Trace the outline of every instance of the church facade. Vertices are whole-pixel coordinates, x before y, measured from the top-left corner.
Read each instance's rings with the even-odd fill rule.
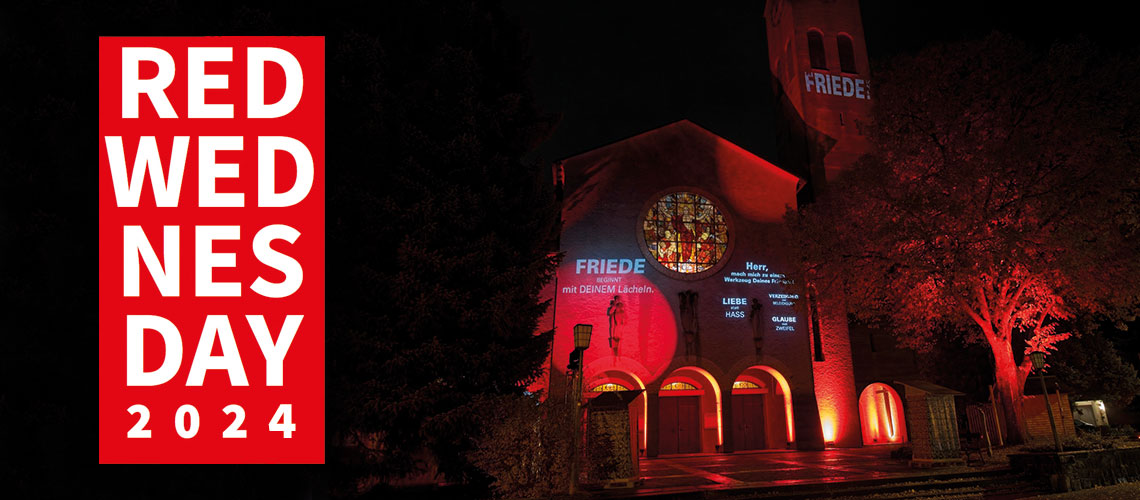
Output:
[[[593,324],[593,341],[583,355],[583,397],[618,390],[643,390],[631,405],[631,442],[646,456],[773,449],[820,449],[906,441],[901,401],[888,380],[855,383],[850,333],[842,297],[823,297],[793,269],[794,256],[786,254],[784,214],[826,192],[827,181],[839,175],[869,147],[861,127],[869,117],[871,102],[868,67],[858,4],[855,0],[774,0],[767,7],[768,59],[781,117],[778,164],[759,157],[685,119],[566,159],[555,166],[555,178],[561,189],[563,226],[559,244],[564,256],[551,291],[553,306],[545,326],[556,329],[547,386],[554,395],[567,390],[566,358],[573,349],[573,325]]]

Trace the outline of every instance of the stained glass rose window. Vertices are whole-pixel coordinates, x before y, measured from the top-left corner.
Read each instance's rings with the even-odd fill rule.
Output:
[[[665,195],[649,208],[643,223],[645,245],[650,254],[664,267],[675,272],[687,274],[704,272],[712,268],[726,255],[729,239],[728,228],[723,214],[707,197],[691,192],[678,192]]]

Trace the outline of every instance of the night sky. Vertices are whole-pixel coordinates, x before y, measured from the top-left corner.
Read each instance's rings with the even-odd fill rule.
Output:
[[[519,0],[505,0],[505,7],[516,17],[530,41],[533,90],[541,108],[560,119],[554,133],[534,152],[534,159],[545,163],[575,155],[681,119],[688,119],[771,161],[775,161],[774,106],[768,71],[763,2],[663,4],[659,2],[624,2],[552,4]],[[1139,39],[1132,37],[1130,17],[1107,10],[1081,9],[1069,2],[1066,8],[1052,8],[1042,3],[975,1],[933,3],[895,0],[862,1],[862,17],[872,63],[897,54],[913,52],[930,43],[983,36],[994,30],[1004,31],[1039,46],[1084,35],[1106,49],[1134,50]]]

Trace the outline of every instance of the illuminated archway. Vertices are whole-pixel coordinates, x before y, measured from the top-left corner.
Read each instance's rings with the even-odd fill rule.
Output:
[[[621,370],[604,370],[594,374],[584,386],[584,396],[589,399],[601,394],[598,389],[612,389],[604,386],[611,384],[630,390],[643,390],[642,394],[630,402],[631,430],[637,435],[634,439],[641,451],[647,450],[647,438],[646,425],[648,421],[648,407],[646,403],[645,391],[646,387],[640,378],[632,372]]]
[[[778,371],[770,368],[750,367],[742,372],[735,380],[732,387],[732,420],[734,449],[738,451],[766,449],[784,449],[790,445],[794,437],[790,417],[790,399],[786,385]]]
[[[784,376],[773,367],[765,365],[754,365],[743,370],[734,383],[742,381],[759,381],[768,386],[769,397],[782,405],[783,413],[783,425],[788,445],[795,441],[795,429],[790,386]],[[775,384],[769,384],[769,380]],[[733,392],[737,393],[735,387]]]
[[[700,443],[700,452],[713,453],[723,445],[722,412],[722,396],[719,385],[713,375],[703,368],[692,366],[684,366],[676,369],[663,380],[661,389],[658,394],[664,400],[674,397],[699,396],[699,404],[696,423],[699,427]],[[658,421],[662,429],[657,431],[659,439],[663,439],[663,431],[670,423]],[[662,401],[661,406],[668,406],[669,401]]]
[[[863,390],[859,399],[859,411],[864,445],[904,443],[907,439],[901,399],[895,390],[887,384],[879,383],[872,383]]]

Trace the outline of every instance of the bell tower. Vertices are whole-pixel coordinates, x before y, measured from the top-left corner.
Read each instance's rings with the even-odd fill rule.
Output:
[[[865,135],[871,109],[872,97],[869,90],[869,66],[858,0],[770,0],[765,11],[770,70],[781,115],[779,162],[807,179],[810,188],[801,192],[801,203],[809,202],[826,190],[827,184],[837,178],[868,150],[869,143]]]
[[[801,206],[825,195],[829,184],[840,178],[870,147],[866,128],[870,118],[872,97],[868,87],[869,67],[858,0],[769,0],[765,14],[771,74],[781,117],[778,140],[780,164],[807,180],[808,186],[800,191],[798,202]],[[825,446],[857,447],[862,445],[851,347],[844,299],[834,293],[817,294],[815,287],[809,284],[805,290],[805,314],[819,424]]]

